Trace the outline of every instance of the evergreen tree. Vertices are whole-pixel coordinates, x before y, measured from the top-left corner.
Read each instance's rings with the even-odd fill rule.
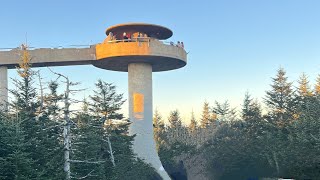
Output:
[[[217,123],[218,117],[216,113],[212,111],[211,110],[210,122],[211,120],[210,124],[215,123]]]
[[[196,132],[197,128],[197,122],[195,118],[194,112],[192,110],[190,124],[189,123],[189,128],[188,128],[190,133],[193,134]]]
[[[265,102],[266,104],[269,108],[270,112],[269,111],[269,116],[273,122],[275,122],[277,125],[282,126],[286,124],[292,119],[294,114],[296,110],[296,103],[294,99],[294,92],[292,89],[292,83],[287,81],[286,73],[284,69],[280,68],[277,73],[276,77],[271,79],[273,80],[273,84],[271,84],[271,90],[267,91],[266,92]]]
[[[173,110],[175,111],[171,111],[168,120],[170,124],[170,128],[175,129],[181,128],[182,126],[182,124],[179,112],[178,110]]]
[[[34,71],[31,70],[31,66],[30,62],[31,58],[28,51],[26,46],[22,45],[21,56],[21,61],[17,70],[20,79],[14,79],[13,82],[16,88],[15,90],[9,90],[13,95],[14,98],[11,104],[12,109],[16,115],[16,123],[21,123],[17,126],[19,127],[19,131],[24,133],[24,137],[28,142],[20,149],[25,149],[34,163],[31,165],[35,170],[35,176],[41,176],[40,172],[44,171],[42,164],[42,160],[39,159],[39,155],[43,153],[39,151],[43,147],[38,135],[41,130],[39,125],[36,121],[36,115],[40,112],[36,112],[39,106],[37,98],[36,88],[34,86]]]
[[[298,109],[301,113],[297,122],[293,126],[294,136],[294,143],[290,143],[290,144],[286,151],[288,155],[288,159],[285,165],[289,174],[297,179],[318,179],[320,176],[320,165],[318,160],[316,160],[320,158],[319,150],[320,152],[320,135],[319,131],[320,127],[320,97],[310,97],[305,100],[304,108]]]
[[[123,120],[123,115],[119,111],[124,101],[121,94],[118,94],[114,85],[100,80],[96,83],[96,88],[94,91],[94,95],[90,97],[91,102],[87,111],[88,104],[85,100],[82,112],[77,114],[76,120],[78,127],[74,141],[76,151],[74,151],[73,158],[73,162],[72,170],[77,178],[96,179],[150,179],[157,175],[154,169],[140,159],[135,157],[132,148],[132,144],[134,136],[128,136],[128,130],[130,123],[128,120]]]
[[[255,120],[261,119],[261,109],[257,102],[253,100],[248,92],[246,92],[242,107],[242,120],[246,121]]]
[[[26,47],[22,45],[22,54],[21,58],[22,60],[17,70],[21,80],[15,78],[14,83],[17,89],[9,91],[14,95],[14,99],[11,105],[12,109],[15,113],[16,122],[20,124],[19,129],[24,132],[25,138],[28,141],[23,148],[26,150],[33,162],[32,168],[35,170],[35,178],[42,179],[60,179],[62,170],[60,164],[62,155],[59,153],[62,149],[61,143],[59,141],[59,129],[58,125],[54,123],[47,117],[42,115],[45,113],[38,111],[40,104],[34,84],[34,79],[35,73],[31,70],[31,66],[30,62],[31,58]]]
[[[22,51],[21,60],[23,60],[19,63],[19,67],[17,69],[18,74],[21,79],[22,80],[15,79],[13,80],[16,88],[15,90],[10,90],[10,91],[13,95],[15,99],[12,103],[13,110],[17,112],[21,117],[26,118],[32,118],[36,116],[36,109],[38,109],[39,105],[39,103],[36,98],[37,94],[36,92],[36,88],[34,86],[34,77],[35,73],[31,69],[31,63],[30,65],[31,58],[27,49],[25,46],[22,46]]]
[[[96,90],[94,90],[95,95],[90,97],[93,102],[91,110],[99,117],[106,119],[104,120],[115,119],[122,119],[124,115],[118,112],[125,101],[124,99],[123,101],[123,94],[117,94],[116,91],[116,86],[112,85],[111,83],[107,83],[100,80],[97,80],[99,81],[95,84],[96,86]]]
[[[299,82],[298,80],[299,85],[298,88],[298,92],[300,97],[305,97],[312,96],[312,93],[311,88],[310,88],[308,79],[305,73],[303,73],[300,77]]]
[[[164,146],[166,142],[165,139],[165,125],[161,115],[159,113],[157,109],[154,114],[153,120],[154,132],[154,138],[156,142],[156,145],[158,152],[160,148],[160,146]]]
[[[315,86],[314,90],[314,94],[318,96],[320,95],[320,73],[317,77]]]
[[[38,145],[40,153],[37,152],[38,156],[38,160],[41,161],[42,168],[46,169],[40,175],[41,178],[46,179],[60,179],[64,177],[63,168],[63,145],[61,137],[62,133],[61,120],[59,116],[61,109],[58,105],[59,101],[62,99],[62,95],[58,95],[57,90],[58,84],[55,82],[51,82],[49,85],[50,92],[43,97],[43,104],[42,111],[37,117],[36,123],[39,129],[37,137],[40,145]],[[48,162],[49,158],[51,160]]]
[[[42,116],[45,116],[50,119],[54,121],[58,121],[59,119],[59,117],[57,117],[61,114],[61,110],[63,110],[59,107],[58,103],[62,101],[63,97],[63,94],[58,94],[57,90],[59,86],[57,82],[53,81],[52,81],[49,83],[49,87],[50,93],[44,96],[44,115]]]
[[[202,113],[201,118],[201,123],[200,127],[203,128],[205,128],[209,126],[211,121],[210,118],[211,118],[210,115],[210,109],[209,104],[208,102],[204,102]]]
[[[215,100],[215,105],[212,110],[215,115],[216,116],[218,120],[223,121],[232,121],[237,120],[237,116],[235,108],[231,108],[228,101],[226,101],[223,103],[222,104],[216,101]]]
[[[21,121],[19,118],[15,119],[9,117],[4,114],[1,114],[0,121],[0,179],[15,179],[19,180],[28,179],[33,179],[37,177],[37,173],[33,166],[34,166],[34,161],[31,156],[28,149],[26,148],[30,146],[30,141],[25,137],[27,137],[25,132],[21,126]]]

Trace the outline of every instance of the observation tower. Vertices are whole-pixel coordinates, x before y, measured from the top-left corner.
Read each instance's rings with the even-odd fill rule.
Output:
[[[127,24],[121,24],[109,27],[106,31],[107,37],[103,44],[96,44],[96,52],[97,60],[93,64],[94,66],[108,70],[128,72],[128,77],[129,119],[133,122],[129,130],[130,134],[136,134],[133,147],[135,153],[153,165],[163,177],[167,176],[162,166],[157,154],[156,147],[153,137],[153,119],[152,86],[152,72],[158,72],[172,70],[180,68],[186,65],[186,51],[180,46],[165,44],[161,41],[169,38],[174,34],[171,30],[165,27],[157,25],[140,23],[129,23]]]
[[[32,59],[32,67],[79,65],[93,64],[96,67],[108,70],[124,72],[128,72],[128,80],[129,118],[132,123],[129,130],[131,135],[136,134],[133,146],[134,152],[147,163],[149,163],[156,169],[163,179],[170,179],[168,175],[163,168],[158,156],[154,139],[153,138],[153,114],[152,91],[152,72],[159,72],[177,69],[185,66],[187,62],[187,54],[182,45],[173,43],[167,44],[160,40],[165,40],[171,37],[173,33],[170,29],[158,25],[142,23],[127,23],[109,27],[106,31],[107,36],[103,43],[90,46],[89,48],[69,48],[55,49],[43,48],[31,50],[29,52]],[[15,68],[19,64],[20,58],[17,48],[10,51],[0,51],[0,103],[3,104],[8,101],[7,82],[7,69]]]

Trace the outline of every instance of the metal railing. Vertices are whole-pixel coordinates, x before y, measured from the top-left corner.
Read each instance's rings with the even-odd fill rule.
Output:
[[[113,43],[126,42],[139,42],[139,46],[140,46],[140,42],[147,42],[149,47],[151,38],[149,37],[135,37],[133,38],[124,39],[118,40],[118,39],[106,41],[109,43]],[[171,42],[173,41],[167,42],[169,41],[161,41],[157,39],[153,39],[156,40],[159,42],[160,42],[165,45],[169,45],[178,47],[183,48],[184,48],[183,45],[176,43]]]
[[[136,38],[132,38],[117,40],[118,39],[106,41],[109,43],[113,43],[124,42],[150,42],[150,39],[152,38],[148,37],[134,37]]]

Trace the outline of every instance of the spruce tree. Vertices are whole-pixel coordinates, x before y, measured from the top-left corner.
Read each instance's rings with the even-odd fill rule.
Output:
[[[299,84],[298,88],[298,92],[300,97],[305,97],[312,96],[313,94],[311,89],[309,83],[308,79],[305,73],[303,73],[300,77],[298,82]]]
[[[204,128],[208,127],[211,121],[210,120],[211,116],[210,118],[210,109],[209,104],[208,102],[204,102],[202,113],[200,121],[201,123],[200,127],[203,128]]]
[[[159,113],[157,109],[154,114],[153,120],[154,138],[156,143],[156,147],[159,152],[160,147],[165,145],[166,141],[165,134],[165,125],[161,115]]]
[[[170,128],[174,129],[178,129],[182,127],[182,124],[179,112],[178,110],[173,110],[175,111],[171,111],[169,116],[168,120],[170,124]]]
[[[92,106],[91,111],[95,112],[96,116],[99,117],[104,118],[104,120],[114,119],[115,120],[119,120],[123,118],[123,114],[122,114],[118,112],[125,101],[124,99],[123,101],[123,94],[117,94],[116,91],[116,86],[110,83],[103,82],[102,80],[97,80],[99,81],[95,84],[96,86],[96,90],[94,90],[94,95],[90,97],[93,102]]]
[[[0,179],[16,179],[20,180],[27,179],[33,179],[37,177],[36,169],[34,169],[34,162],[28,148],[31,142],[27,138],[26,133],[21,126],[21,118],[11,118],[5,114],[1,114],[0,121]]]
[[[292,88],[292,83],[288,82],[288,78],[286,77],[286,73],[284,69],[280,68],[277,73],[276,77],[271,79],[274,81],[271,85],[271,90],[267,91],[266,92],[265,102],[269,109],[270,110],[269,115],[270,119],[277,124],[277,125],[282,126],[286,124],[291,120],[292,120],[294,114],[296,110],[296,103],[294,97],[294,92]]]
[[[242,107],[242,111],[241,116],[242,114],[242,120],[247,121],[257,120],[261,119],[261,109],[257,102],[253,100],[248,92],[246,92]]]
[[[31,58],[27,49],[27,47],[23,46],[22,47],[21,63],[20,61],[19,66],[17,69],[18,74],[21,79],[22,80],[14,79],[13,78],[13,82],[16,88],[15,90],[10,90],[14,97],[14,99],[11,105],[13,110],[17,113],[19,113],[19,116],[24,118],[28,118],[30,119],[35,117],[36,115],[36,111],[39,107],[39,103],[36,97],[37,95],[36,89],[34,86],[34,77],[35,73],[31,68]]]
[[[21,62],[17,70],[20,79],[14,79],[14,84],[17,88],[9,91],[13,94],[14,99],[11,104],[11,110],[14,112],[16,120],[19,124],[19,129],[24,133],[26,141],[28,142],[24,148],[27,150],[33,162],[32,168],[35,170],[35,178],[42,179],[60,179],[61,169],[59,169],[62,155],[60,154],[62,147],[59,138],[59,128],[57,124],[53,123],[48,117],[44,116],[44,113],[39,111],[40,103],[38,98],[36,89],[34,86],[34,80],[35,74],[31,67],[30,63],[31,59],[26,46],[22,46],[22,51]]]
[[[135,136],[129,136],[128,129],[130,124],[128,120],[123,119],[123,114],[119,112],[124,101],[122,95],[116,92],[116,88],[113,84],[104,82],[100,80],[96,84],[96,88],[93,95],[90,98],[90,103],[84,102],[83,109],[77,116],[75,120],[77,122],[78,128],[76,131],[76,137],[74,141],[76,151],[74,151],[73,158],[79,163],[73,163],[72,170],[77,178],[98,179],[149,179],[157,175],[154,169],[140,159],[135,157],[132,148],[132,143]],[[113,148],[111,153],[110,145]],[[87,110],[89,103],[89,111]]]
[[[225,103],[220,103],[216,101],[215,100],[215,105],[212,110],[214,114],[217,118],[217,120],[222,121],[232,121],[237,120],[236,108],[231,108],[229,102],[227,101],[223,102]]]
[[[57,90],[59,86],[59,85],[57,82],[53,81],[51,81],[48,86],[50,91],[49,94],[45,95],[44,98],[44,115],[42,116],[45,116],[54,121],[59,121],[59,115],[61,115],[61,112],[62,110],[58,103],[62,101],[63,97],[63,94],[58,94]]]
[[[189,130],[190,133],[193,134],[196,132],[198,124],[197,126],[197,122],[195,118],[194,112],[192,110],[191,117],[191,118],[188,130]]]
[[[320,95],[320,73],[317,77],[316,82],[314,89],[314,93],[317,97],[318,96]]]

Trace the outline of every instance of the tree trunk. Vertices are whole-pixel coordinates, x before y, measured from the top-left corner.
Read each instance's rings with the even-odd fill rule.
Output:
[[[70,126],[69,107],[70,106],[69,99],[69,91],[70,93],[69,87],[70,85],[69,80],[70,79],[66,78],[67,84],[65,95],[65,99],[64,102],[65,106],[64,113],[64,117],[65,123],[63,135],[64,135],[64,161],[65,159],[64,166],[64,170],[66,174],[66,180],[70,180],[71,176],[70,165],[70,148],[71,144],[70,133]]]

